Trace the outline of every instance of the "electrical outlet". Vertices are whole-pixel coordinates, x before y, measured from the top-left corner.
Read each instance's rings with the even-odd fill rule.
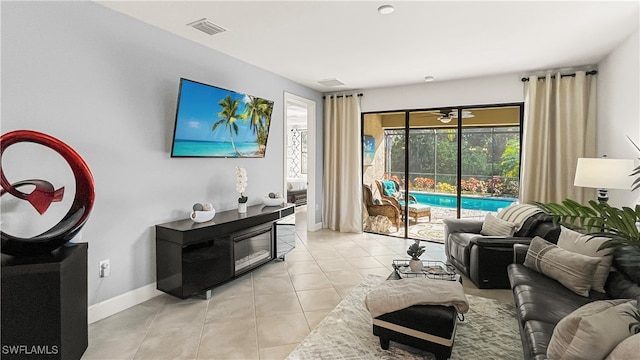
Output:
[[[99,276],[101,277],[105,277],[110,275],[110,261],[111,260],[107,259],[99,262]]]

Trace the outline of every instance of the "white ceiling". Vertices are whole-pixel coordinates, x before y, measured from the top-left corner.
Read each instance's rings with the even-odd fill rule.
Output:
[[[191,1],[147,1],[95,1],[110,8],[322,92],[330,92],[423,83],[425,76],[432,76],[438,81],[511,73],[525,74],[553,69],[574,68],[597,63],[622,41],[639,25],[639,1],[531,1],[494,2],[482,1]],[[185,25],[204,18],[228,30],[212,36]],[[321,85],[317,81],[337,78],[346,85],[332,87]],[[382,15],[376,10],[382,4],[391,4],[396,8],[392,14]]]

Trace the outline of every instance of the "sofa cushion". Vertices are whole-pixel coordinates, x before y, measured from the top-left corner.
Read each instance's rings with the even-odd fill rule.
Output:
[[[584,297],[577,294],[568,289],[556,281],[542,274],[518,264],[513,264],[508,267],[509,279],[512,285],[515,303],[515,309],[519,318],[523,323],[532,320],[536,320],[555,324],[576,309],[592,301],[606,298],[604,294],[592,292],[593,297]]]
[[[485,217],[480,234],[487,236],[513,236],[518,225],[517,223],[507,221],[500,219],[496,217],[492,214],[488,213]]]
[[[533,320],[535,321],[529,321],[524,325],[524,329],[528,343],[522,345],[526,346],[525,351],[534,359],[547,359],[547,346],[552,335],[555,324]]]
[[[449,235],[449,242],[451,246],[449,246],[449,260],[461,270],[465,271],[465,275],[468,275],[467,271],[468,266],[470,262],[470,256],[469,245],[473,238],[478,237],[478,234],[468,233],[454,233]]]
[[[613,263],[615,268],[636,284],[640,285],[640,248],[633,246],[625,246],[615,250]]]
[[[593,257],[598,257],[601,259],[595,272],[592,284],[592,289],[599,292],[605,292],[604,286],[610,271],[613,258],[611,249],[598,250],[600,246],[609,240],[609,238],[601,237],[594,237],[576,232],[561,225],[561,230],[557,244],[559,247],[572,252]]]
[[[576,293],[585,297],[589,296],[589,292],[597,266],[600,262],[600,258],[597,258],[570,252],[555,245],[539,237],[535,237],[531,242],[530,246],[525,259],[524,266],[528,267],[550,277]]]
[[[640,303],[640,286],[627,277],[624,273],[616,270],[612,270],[609,276],[605,285],[605,289],[609,297],[614,298],[625,298],[634,299]]]
[[[560,233],[560,226],[553,223],[553,217],[544,213],[535,215],[527,221],[520,231],[516,232],[516,236],[523,236],[533,238],[538,236],[552,243],[557,243],[557,240]],[[530,228],[526,228],[531,224]]]
[[[636,301],[626,299],[617,299],[615,300],[597,301],[585,305],[577,309],[559,322],[554,329],[553,334],[549,342],[547,353],[548,357],[554,359],[579,360],[601,360],[622,341],[632,335],[629,328],[630,324],[635,321],[629,314],[636,310]]]

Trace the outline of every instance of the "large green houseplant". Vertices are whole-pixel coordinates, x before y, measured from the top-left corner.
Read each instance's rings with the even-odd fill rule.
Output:
[[[605,242],[601,247],[615,249],[627,246],[632,246],[640,249],[640,230],[637,223],[640,222],[640,205],[636,205],[635,209],[628,207],[619,208],[611,206],[607,203],[600,203],[592,200],[586,205],[581,204],[573,200],[567,199],[560,203],[545,203],[535,202],[533,203],[549,214],[553,215],[556,222],[573,229],[595,236],[601,236],[610,238],[610,241]]]
[[[546,212],[554,216],[554,221],[596,237],[608,237],[609,241],[603,242],[599,249],[610,249],[615,252],[614,263],[617,269],[637,284],[640,284],[640,232],[638,225],[640,218],[640,205],[636,205],[634,210],[630,207],[616,208],[605,203],[601,203],[591,200],[587,206],[568,199],[561,204],[555,203],[534,203]]]

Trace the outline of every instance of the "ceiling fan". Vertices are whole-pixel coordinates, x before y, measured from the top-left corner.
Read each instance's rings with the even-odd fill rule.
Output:
[[[444,108],[437,111],[432,112],[440,117],[436,119],[445,124],[447,124],[458,117],[458,109]],[[468,110],[462,110],[462,118],[472,118],[475,116]]]

